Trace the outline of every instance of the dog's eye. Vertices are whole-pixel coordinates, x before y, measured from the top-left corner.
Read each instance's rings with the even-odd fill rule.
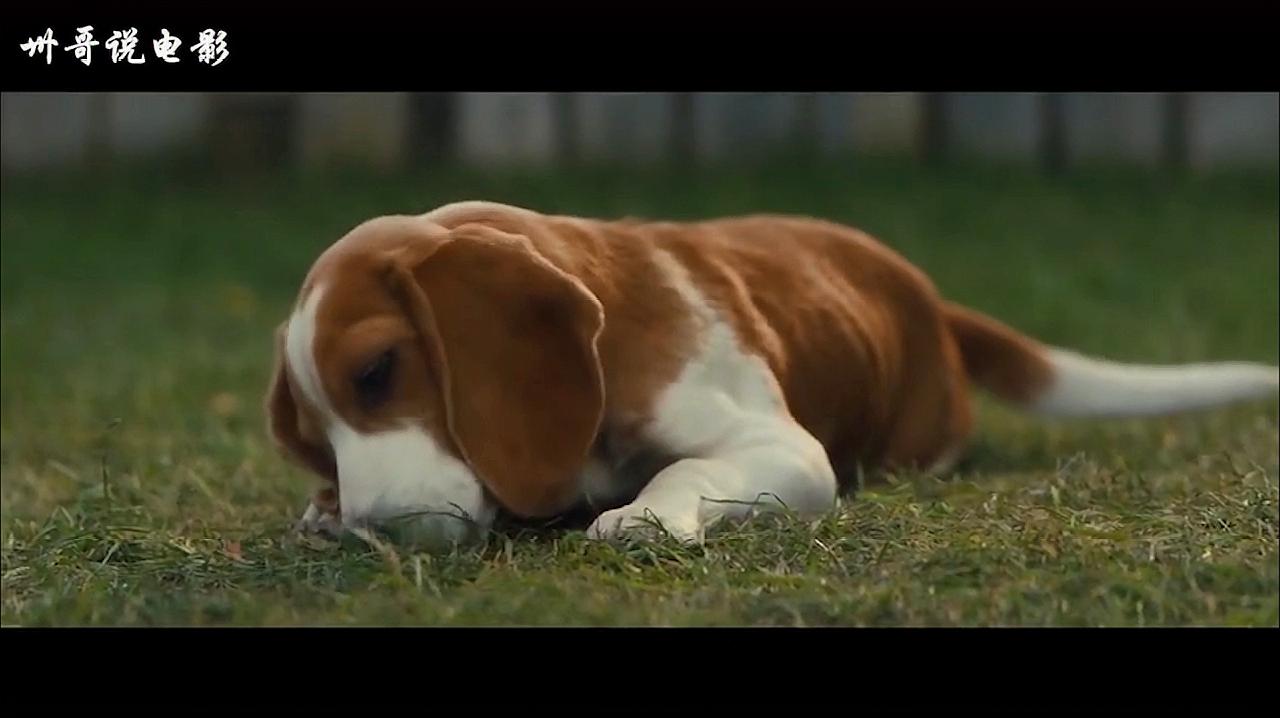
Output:
[[[363,369],[354,380],[356,391],[361,402],[367,410],[385,401],[390,395],[392,372],[394,364],[395,355],[393,350],[388,350],[380,355]]]

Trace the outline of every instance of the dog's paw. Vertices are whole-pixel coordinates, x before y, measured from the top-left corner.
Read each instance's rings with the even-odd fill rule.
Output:
[[[696,515],[685,515],[669,512],[658,513],[649,507],[634,503],[619,508],[607,511],[599,515],[586,531],[588,538],[595,539],[612,539],[627,536],[657,536],[668,535],[683,543],[700,543],[702,539],[702,532]]]
[[[321,510],[313,503],[309,503],[305,512],[295,525],[295,531],[304,534],[322,534],[332,538],[337,538],[343,533],[343,526],[338,516]]]

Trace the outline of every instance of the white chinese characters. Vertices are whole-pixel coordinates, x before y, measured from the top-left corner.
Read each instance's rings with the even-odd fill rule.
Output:
[[[153,41],[154,52],[156,57],[166,63],[177,63],[179,61],[175,54],[182,43],[180,39],[170,35],[167,29],[162,28],[161,32],[162,34],[161,38]]]
[[[37,52],[44,52],[46,56],[46,64],[51,64],[52,58],[52,49],[60,43],[52,38],[52,29],[48,28],[42,36],[30,38],[26,43],[20,44],[20,48],[27,53],[29,57],[34,57]]]
[[[228,53],[225,40],[226,36],[225,30],[216,32],[210,28],[201,32],[199,36],[199,42],[190,49],[198,53],[197,57],[200,62],[216,66],[226,59]]]
[[[73,53],[74,57],[86,66],[91,66],[93,47],[101,45],[110,52],[111,64],[123,63],[139,65],[146,63],[145,44],[140,41],[138,28],[131,28],[113,31],[104,44],[94,38],[94,27],[90,25],[76,27],[73,43],[62,48]],[[191,45],[190,51],[195,54],[196,62],[216,67],[229,57],[226,31],[209,28],[200,31],[197,42]],[[151,41],[154,58],[168,64],[181,62],[178,51],[184,44],[180,38],[171,34],[167,28],[161,28],[159,37]],[[62,45],[54,36],[53,28],[46,28],[43,34],[29,38],[18,47],[31,58],[44,53],[46,64],[52,64],[54,48]]]
[[[74,51],[74,56],[87,66],[91,65],[91,55],[92,47],[101,44],[93,38],[93,26],[84,26],[77,28],[76,43],[65,47],[64,50],[69,51]]]
[[[122,31],[115,31],[107,41],[105,46],[111,53],[111,59],[113,63],[119,63],[122,59],[131,64],[141,64],[145,63],[145,57],[134,57],[137,41],[137,28],[132,28]]]

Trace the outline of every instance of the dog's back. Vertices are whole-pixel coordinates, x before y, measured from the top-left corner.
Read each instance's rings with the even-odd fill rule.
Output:
[[[550,215],[490,203],[466,203],[432,214],[453,224],[477,221],[523,232],[545,256],[596,289],[612,317],[647,312],[646,320],[673,334],[680,320],[633,305],[669,301],[663,285],[684,282],[731,328],[742,348],[764,360],[781,388],[791,415],[823,444],[842,476],[854,465],[942,467],[959,455],[972,429],[970,389],[973,384],[1022,409],[1045,416],[1137,416],[1200,409],[1276,393],[1277,368],[1260,364],[1233,362],[1167,367],[1125,365],[1089,358],[1043,344],[990,317],[944,299],[927,276],[898,253],[857,229],[816,218],[764,214],[686,222],[595,219]],[[603,262],[614,276],[630,276],[605,288],[590,276]],[[635,354],[633,331],[616,355]],[[613,341],[607,317],[602,352]],[[632,306],[625,311],[609,310],[609,304]],[[626,360],[605,363],[614,366],[631,366]]]
[[[975,385],[1017,407],[1044,417],[1143,416],[1197,410],[1276,394],[1279,373],[1276,367],[1249,362],[1221,362],[1174,366],[1131,365],[1092,358],[1041,343],[988,316],[944,299],[927,276],[899,254],[859,230],[827,221],[788,216],[756,215],[688,223],[627,221],[626,228],[671,254],[734,325],[740,339],[767,361],[780,382],[794,417],[825,445],[838,468],[851,464],[935,467],[955,458],[971,431],[970,385]]]

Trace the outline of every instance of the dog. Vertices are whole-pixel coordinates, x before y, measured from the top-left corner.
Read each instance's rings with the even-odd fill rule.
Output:
[[[828,511],[864,470],[945,470],[960,458],[973,431],[972,387],[1041,416],[1145,416],[1200,409],[1276,395],[1280,373],[1275,366],[1241,362],[1156,366],[1119,364],[1043,344],[990,317],[944,299],[924,272],[861,230],[812,218],[763,214],[692,222],[587,219],[477,201],[450,204],[421,215],[388,215],[362,223],[325,250],[310,268],[290,317],[276,329],[276,364],[266,403],[269,433],[283,454],[323,479],[298,524],[301,530],[331,532],[407,525],[429,540],[463,543],[486,531],[500,512],[528,520],[554,517],[582,505],[590,508],[589,537],[608,538],[656,528],[684,541],[701,541],[713,523],[780,508],[811,517]]]

